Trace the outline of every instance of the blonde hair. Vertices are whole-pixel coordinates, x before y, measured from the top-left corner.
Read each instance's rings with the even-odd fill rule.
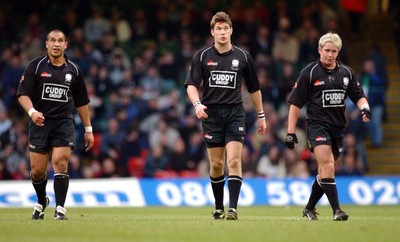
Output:
[[[329,33],[326,34],[322,36],[319,40],[319,48],[321,48],[322,49],[324,45],[328,42],[330,42],[334,44],[340,51],[342,47],[342,41],[339,35],[338,34],[329,32]]]

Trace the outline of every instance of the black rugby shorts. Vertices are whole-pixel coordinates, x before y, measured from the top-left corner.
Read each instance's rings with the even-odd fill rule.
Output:
[[[217,147],[221,147],[225,146],[228,142],[233,141],[237,141],[243,143],[246,132],[245,127],[245,112],[243,107],[240,103],[239,105],[225,106],[211,106],[205,111],[208,115],[207,119],[202,120],[203,134],[203,138],[208,148]]]
[[[69,147],[74,148],[74,120],[67,118],[62,119],[46,119],[43,127],[35,125],[31,120],[29,126],[29,150],[32,152],[46,152],[50,151],[52,147]]]
[[[324,144],[327,145],[331,145],[334,156],[337,157],[342,154],[343,146],[344,132],[343,128],[327,124],[323,122],[317,121],[310,121],[310,119],[307,123],[307,130],[308,142],[311,152],[316,146]]]

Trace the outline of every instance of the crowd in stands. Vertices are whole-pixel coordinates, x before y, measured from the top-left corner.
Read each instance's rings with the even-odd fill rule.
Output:
[[[248,96],[244,96],[244,105],[247,112],[247,134],[243,151],[243,176],[272,178],[293,177],[305,178],[316,174],[316,161],[307,148],[305,132],[305,113],[301,116],[297,133],[300,143],[294,150],[285,149],[284,140],[286,133],[287,105],[286,101],[299,72],[308,62],[318,60],[317,48],[319,37],[329,31],[339,33],[345,42],[339,58],[345,63],[350,51],[347,47],[346,30],[341,27],[339,15],[341,10],[335,1],[297,1],[292,7],[283,0],[271,1],[258,0],[247,3],[239,0],[229,1],[196,1],[182,0],[174,1],[162,0],[143,3],[116,3],[104,0],[104,5],[95,5],[88,1],[41,1],[25,10],[15,11],[18,7],[16,2],[11,1],[0,8],[0,179],[29,179],[29,163],[27,127],[29,117],[16,102],[16,89],[25,67],[30,60],[45,53],[44,45],[46,32],[55,28],[63,30],[68,38],[67,57],[82,67],[90,99],[91,114],[96,144],[91,152],[84,152],[82,124],[76,118],[76,145],[69,163],[69,178],[154,177],[208,177],[208,160],[200,126],[183,85],[192,56],[199,48],[213,43],[209,23],[214,13],[223,10],[229,14],[233,22],[233,43],[249,51],[253,57],[262,89],[264,108],[267,118],[267,134],[263,136],[256,135],[255,125],[257,117]],[[344,155],[336,172],[341,175],[363,175],[368,168],[365,146],[360,142],[364,139],[366,127],[362,123],[358,112],[349,102],[348,113],[349,125],[346,131]],[[48,171],[50,178],[52,172],[50,167]]]

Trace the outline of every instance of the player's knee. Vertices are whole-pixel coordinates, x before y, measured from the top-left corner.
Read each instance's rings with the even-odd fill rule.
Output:
[[[332,163],[327,163],[322,167],[323,173],[324,173],[326,177],[334,177],[335,171],[335,167],[333,163],[331,162]]]
[[[222,160],[212,160],[211,159],[210,164],[213,170],[222,170],[224,167],[224,161]]]
[[[230,159],[232,160],[228,160],[227,163],[229,168],[236,168],[238,167],[240,163],[239,159]]]
[[[58,172],[67,172],[68,168],[68,159],[64,157],[64,158],[59,159],[55,161],[54,160],[53,167],[54,165],[54,170],[56,170]]]
[[[46,172],[36,168],[36,170],[33,166],[30,173],[30,175],[32,180],[34,181],[38,181],[43,179],[46,174]]]

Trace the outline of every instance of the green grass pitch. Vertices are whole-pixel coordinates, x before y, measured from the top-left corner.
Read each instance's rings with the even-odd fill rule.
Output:
[[[252,241],[293,241],[300,242],[323,241],[380,242],[400,241],[400,206],[343,206],[344,210],[349,213],[349,221],[332,221],[332,212],[329,206],[320,206],[316,209],[319,213],[319,221],[310,221],[302,217],[302,208],[295,206],[285,207],[256,206],[252,207],[238,207],[239,221],[217,221],[211,220],[212,207],[179,207],[175,208],[163,207],[156,207],[136,208],[132,207],[106,208],[68,208],[68,221],[54,221],[53,212],[49,207],[44,220],[36,221],[31,220],[31,208],[0,208],[0,241],[24,242],[69,241],[79,242],[100,241],[157,241],[162,242],[171,241],[178,242],[205,241],[225,241],[229,242],[238,241],[243,242]]]

